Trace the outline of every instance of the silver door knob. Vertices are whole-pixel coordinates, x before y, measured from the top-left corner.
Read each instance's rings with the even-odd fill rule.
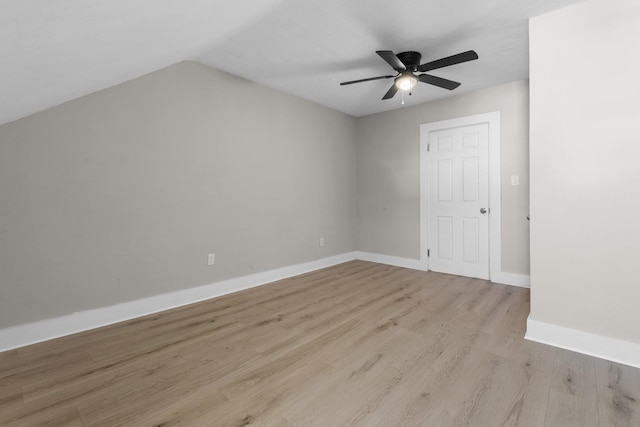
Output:
[[[481,208],[480,211],[481,214],[483,214],[487,213],[487,208]]]

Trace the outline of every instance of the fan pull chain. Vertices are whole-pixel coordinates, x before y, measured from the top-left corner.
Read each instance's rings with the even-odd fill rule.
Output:
[[[403,105],[405,104],[404,97],[404,91],[401,91],[401,95],[402,99],[401,104]]]

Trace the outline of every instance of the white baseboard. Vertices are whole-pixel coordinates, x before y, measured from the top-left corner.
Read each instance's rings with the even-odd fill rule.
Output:
[[[509,285],[521,287],[530,288],[530,276],[528,275],[518,274],[505,272],[501,272],[496,275],[492,275],[491,280],[492,282]]]
[[[0,352],[84,331],[201,301],[280,280],[356,259],[355,251],[318,260],[294,265],[192,288],[159,295],[105,307],[75,313],[59,317],[11,327],[0,330]]]
[[[390,265],[412,269],[417,270],[425,270],[421,265],[420,260],[379,254],[372,253],[359,251],[356,251],[355,254],[356,259],[377,263]]]
[[[355,255],[357,259],[384,264],[412,269],[426,271],[420,260],[379,254],[360,251],[356,251]],[[530,276],[528,275],[518,274],[505,272],[501,272],[495,277],[491,277],[491,281],[496,283],[529,288],[530,286]]]
[[[640,344],[616,339],[569,328],[559,326],[535,320],[529,316],[527,320],[527,330],[525,335],[525,339],[562,348],[592,356],[635,367],[640,368]]]

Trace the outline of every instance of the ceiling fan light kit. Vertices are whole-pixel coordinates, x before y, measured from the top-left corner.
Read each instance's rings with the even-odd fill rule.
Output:
[[[412,51],[402,52],[397,55],[391,51],[377,51],[376,53],[392,67],[398,73],[395,75],[390,75],[368,78],[340,83],[340,85],[347,85],[369,81],[384,79],[394,78],[394,83],[382,99],[390,99],[396,94],[399,89],[405,92],[414,88],[418,81],[450,90],[457,88],[461,83],[428,74],[424,72],[478,59],[477,53],[472,50],[471,50],[420,65],[422,55],[418,52]]]
[[[405,72],[400,76],[395,79],[395,83],[397,87],[401,90],[406,91],[412,89],[417,84],[418,80],[413,74]]]

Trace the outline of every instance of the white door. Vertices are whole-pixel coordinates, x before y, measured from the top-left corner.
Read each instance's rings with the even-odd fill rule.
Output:
[[[488,190],[489,182],[488,159],[488,123],[429,132],[428,141],[427,167],[429,200],[429,265],[431,270],[447,273],[485,279],[489,279],[489,197]]]

